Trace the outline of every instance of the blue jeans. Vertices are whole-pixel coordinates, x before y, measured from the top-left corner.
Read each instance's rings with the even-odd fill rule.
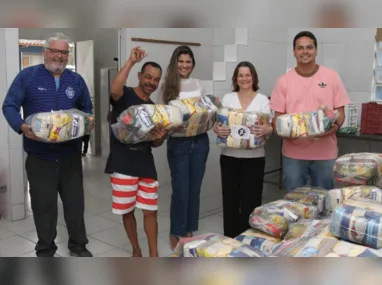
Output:
[[[171,175],[172,192],[170,213],[171,225],[170,234],[180,237],[185,237],[187,233],[193,232],[198,230],[199,213],[200,203],[200,192],[210,148],[208,135],[206,133],[196,137],[182,138],[170,138],[167,142],[167,154]]]
[[[330,190],[334,188],[333,172],[333,168],[336,160],[302,160],[294,159],[283,156],[283,165],[284,179],[285,187],[288,192],[292,191],[297,188],[302,187],[307,185],[309,174],[311,179],[311,186]]]

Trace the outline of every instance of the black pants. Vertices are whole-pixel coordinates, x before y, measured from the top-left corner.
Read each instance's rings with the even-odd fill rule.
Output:
[[[89,145],[90,135],[87,135],[83,136],[83,154],[87,154]]]
[[[84,249],[88,241],[86,234],[84,219],[84,199],[83,180],[82,163],[80,153],[75,153],[65,160],[57,162],[41,160],[34,156],[28,155],[26,162],[26,170],[30,186],[31,205],[38,237],[38,242],[36,246],[36,252],[37,256],[53,256],[58,248],[55,243],[58,214],[58,193],[63,201],[64,216],[69,236],[68,248],[73,252],[77,252]]]
[[[250,228],[249,223],[249,216],[255,208],[261,205],[262,201],[263,184],[265,164],[265,158],[237,158],[221,155],[220,160],[223,197],[223,211],[224,235],[233,238]]]

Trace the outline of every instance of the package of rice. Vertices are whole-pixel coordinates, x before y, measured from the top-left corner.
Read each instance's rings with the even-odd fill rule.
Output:
[[[267,256],[271,254],[273,247],[281,241],[281,240],[274,237],[253,229],[248,229],[248,230],[244,232],[235,238],[237,240],[254,248],[259,250]]]

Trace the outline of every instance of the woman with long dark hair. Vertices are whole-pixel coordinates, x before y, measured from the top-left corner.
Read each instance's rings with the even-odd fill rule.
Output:
[[[265,165],[265,153],[264,148],[252,149],[245,149],[223,148],[220,159],[223,199],[223,212],[224,234],[226,236],[234,238],[249,228],[249,217],[252,211],[262,203],[263,182]],[[258,83],[258,76],[254,66],[249,62],[244,61],[239,63],[236,68],[232,78],[233,92],[225,95],[222,100],[222,105],[227,108],[271,115],[268,97],[258,92],[259,88]],[[253,127],[250,132],[259,137],[264,137],[270,135],[274,129],[269,121],[260,126]],[[221,137],[226,137],[231,134],[231,130],[225,126],[217,123],[214,128],[214,132]]]
[[[179,129],[178,131],[171,134],[167,142],[167,154],[171,175],[172,194],[171,201],[170,217],[171,221],[170,238],[171,247],[173,250],[181,237],[191,237],[194,231],[198,230],[200,199],[200,191],[210,148],[208,135],[205,133],[192,137],[183,137]],[[195,66],[195,59],[192,50],[187,46],[181,46],[175,49],[169,63],[162,90],[163,94],[163,103],[168,104],[171,100],[195,97],[205,95],[203,86],[201,81],[190,76]]]

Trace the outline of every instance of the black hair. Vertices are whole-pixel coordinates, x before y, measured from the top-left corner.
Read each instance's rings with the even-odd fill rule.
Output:
[[[241,61],[236,67],[233,74],[232,81],[233,90],[234,92],[238,92],[240,89],[240,88],[237,83],[237,79],[240,67],[248,67],[250,70],[252,77],[253,84],[252,87],[253,91],[255,91],[255,92],[259,90],[259,85],[258,75],[255,68],[253,64],[247,61]]]
[[[315,48],[317,48],[317,40],[315,36],[312,32],[306,31],[301,31],[301,32],[297,34],[294,38],[293,43],[293,47],[295,50],[297,40],[302,37],[308,37],[313,40]]]
[[[160,70],[162,74],[162,69],[160,65],[159,64],[155,62],[150,61],[145,63],[144,63],[141,69],[141,73],[144,73],[145,72],[145,68],[148,66],[151,66]]]

